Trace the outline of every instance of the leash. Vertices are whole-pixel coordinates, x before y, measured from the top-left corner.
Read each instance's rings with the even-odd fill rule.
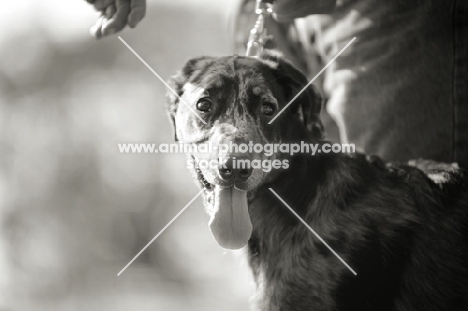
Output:
[[[265,17],[271,16],[273,12],[272,7],[271,0],[256,0],[255,12],[258,16],[254,26],[250,31],[249,38],[247,44],[246,56],[257,57],[261,54],[264,44],[267,31],[264,23]]]

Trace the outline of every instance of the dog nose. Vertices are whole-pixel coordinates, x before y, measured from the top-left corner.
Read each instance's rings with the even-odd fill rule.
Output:
[[[220,178],[227,181],[234,180],[241,182],[245,182],[252,174],[251,162],[249,157],[243,156],[236,157],[231,156],[219,167],[218,171]]]

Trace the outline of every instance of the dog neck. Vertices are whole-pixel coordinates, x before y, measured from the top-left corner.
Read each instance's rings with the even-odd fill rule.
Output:
[[[366,159],[357,160],[355,155],[351,155],[339,153],[323,153],[312,156],[307,154],[298,154],[290,157],[290,167],[279,174],[275,180],[260,187],[250,195],[249,206],[249,211],[254,230],[260,231],[264,235],[269,235],[269,231],[279,231],[283,228],[289,229],[293,226],[303,226],[285,205],[271,192],[269,188],[273,190],[303,219],[325,214],[334,215],[333,210],[338,210],[346,208],[346,200],[350,198],[373,179],[372,171],[362,171],[364,166],[358,164]],[[320,197],[320,204],[317,204],[316,199],[318,192]],[[278,228],[271,228],[271,224],[275,224]]]
[[[304,154],[298,154],[293,156],[289,159],[290,167],[278,174],[274,181],[263,185],[254,192],[249,194],[249,207],[252,220],[255,229],[261,230],[264,225],[268,226],[268,223],[280,223],[285,222],[286,227],[290,221],[294,221],[294,216],[275,196],[269,189],[270,188],[278,194],[290,206],[302,217],[309,206],[304,206],[304,202],[313,202],[317,188],[317,183],[321,178],[322,170],[321,163],[325,161],[323,156],[312,157]],[[266,214],[276,218],[266,222],[265,216]],[[272,209],[274,205],[275,210]]]

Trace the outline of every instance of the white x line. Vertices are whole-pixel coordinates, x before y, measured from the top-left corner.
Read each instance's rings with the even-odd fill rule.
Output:
[[[357,37],[354,37],[336,56],[331,60],[327,63],[325,67],[310,81],[295,97],[291,99],[287,105],[277,113],[277,115],[267,124],[272,124],[280,115],[282,113],[293,103],[295,99],[296,99],[314,82],[331,64],[335,61],[337,57],[341,55],[345,49],[347,49],[356,38]]]
[[[121,41],[147,68],[165,85],[174,95],[178,97],[181,102],[202,122],[205,124],[207,123],[191,108],[189,104],[178,95],[176,91],[171,88],[168,83],[166,83],[162,77],[145,62],[124,40],[119,35],[118,37]]]
[[[339,256],[322,238],[304,221],[287,203],[271,188],[268,189],[288,208],[305,226],[323,243],[340,261],[355,275],[357,275],[357,273]]]
[[[202,189],[181,211],[157,234],[137,255],[116,275],[119,276],[127,269],[129,265],[133,263],[143,252],[144,251],[168,228],[181,214],[194,202],[196,198],[202,194],[203,190],[204,189]]]

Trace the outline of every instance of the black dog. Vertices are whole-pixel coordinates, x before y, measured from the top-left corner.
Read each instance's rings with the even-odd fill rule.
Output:
[[[211,216],[210,227],[213,235],[223,248],[238,249],[248,244],[249,261],[258,287],[256,310],[373,310],[468,310],[468,183],[456,165],[439,164],[427,161],[416,161],[407,165],[386,163],[376,157],[357,154],[298,154],[291,156],[280,152],[270,155],[227,153],[229,160],[218,167],[199,168],[195,165],[193,171],[205,191],[205,204]],[[175,126],[176,138],[179,142],[199,144],[210,142],[216,145],[227,143],[296,143],[300,141],[323,144],[322,129],[319,116],[322,101],[312,87],[303,93],[271,125],[267,124],[307,83],[306,77],[277,54],[268,52],[258,58],[232,56],[219,58],[203,57],[190,60],[173,80],[174,88],[185,103],[170,93],[167,110]],[[287,202],[356,272],[356,276],[346,267],[267,189],[271,188]],[[235,168],[233,157],[245,160],[278,160],[289,165],[269,172],[256,168]],[[190,153],[188,158],[198,163],[201,154]],[[212,152],[206,159],[218,159],[220,152]]]

